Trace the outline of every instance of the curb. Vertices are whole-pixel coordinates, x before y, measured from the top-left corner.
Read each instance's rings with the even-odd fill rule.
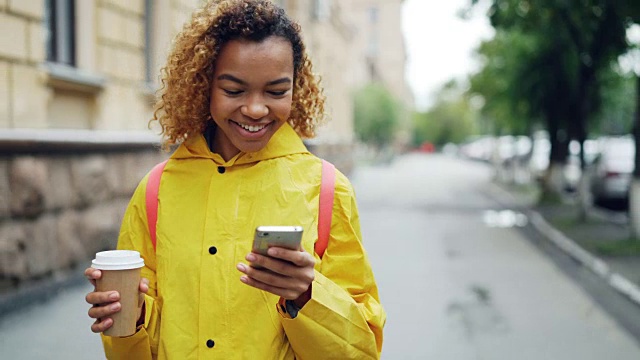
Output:
[[[86,282],[86,278],[81,270],[62,272],[49,277],[30,282],[15,290],[0,295],[0,320],[5,315],[9,314],[38,303],[46,301],[65,289],[73,286],[77,286]]]
[[[533,228],[544,236],[548,240],[580,264],[588,269],[603,280],[616,291],[626,297],[636,305],[640,307],[640,287],[622,275],[611,270],[607,263],[592,254],[583,248],[574,241],[555,228],[546,221],[541,214],[534,210],[529,209],[528,217]],[[514,196],[497,185],[492,183],[492,191],[496,196],[515,200]],[[512,203],[513,201],[497,201],[507,203]]]

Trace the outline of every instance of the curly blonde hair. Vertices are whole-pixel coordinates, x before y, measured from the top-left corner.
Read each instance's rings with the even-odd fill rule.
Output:
[[[191,20],[177,36],[172,50],[168,57],[167,65],[161,69],[162,86],[159,92],[152,121],[158,121],[162,130],[164,150],[203,132],[210,119],[210,89],[217,57],[222,47],[231,40],[244,39],[259,42],[270,36],[280,36],[291,42],[294,56],[294,76],[292,108],[288,122],[302,138],[314,138],[317,125],[324,120],[324,97],[319,78],[315,76],[302,39],[300,26],[287,17],[285,11],[268,0],[211,0],[194,13]]]

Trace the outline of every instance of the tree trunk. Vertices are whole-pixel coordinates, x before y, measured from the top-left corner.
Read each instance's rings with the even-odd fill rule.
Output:
[[[579,161],[581,178],[578,185],[578,191],[584,191],[585,184],[583,180],[585,167],[584,143],[586,140],[588,131],[587,130],[591,108],[591,103],[595,81],[595,75],[594,70],[590,65],[582,64],[580,67],[580,74],[579,82],[577,114],[573,132],[580,145]],[[582,206],[578,206],[578,220],[585,223],[587,219],[587,208],[584,202],[580,202]]]
[[[549,165],[542,184],[542,192],[540,200],[541,203],[550,202],[559,202],[562,193],[564,182],[564,178],[563,173],[568,153],[569,138],[566,130],[562,128],[559,117],[549,118],[547,120],[547,129],[549,129],[549,137],[551,148]]]
[[[629,197],[629,206],[630,220],[633,238],[640,239],[640,75],[636,75],[636,106],[633,130],[633,134],[635,141],[635,168],[633,174]]]

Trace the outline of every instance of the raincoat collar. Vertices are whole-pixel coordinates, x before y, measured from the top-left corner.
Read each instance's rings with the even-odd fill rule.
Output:
[[[309,153],[299,136],[289,124],[285,122],[273,136],[265,147],[259,151],[251,153],[240,153],[228,161],[226,161],[218,154],[211,151],[204,134],[200,134],[196,137],[192,138],[181,144],[171,157],[173,159],[189,159],[198,158],[211,159],[217,164],[223,166],[228,166],[246,164],[258,162],[264,160],[276,158],[299,153]]]

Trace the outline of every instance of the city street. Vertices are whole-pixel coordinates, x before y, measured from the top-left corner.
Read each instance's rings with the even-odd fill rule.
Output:
[[[636,340],[623,329],[570,278],[515,227],[491,226],[492,210],[502,210],[490,196],[491,171],[486,165],[459,160],[440,155],[411,154],[400,157],[390,164],[357,168],[352,177],[358,199],[364,240],[373,265],[382,301],[388,315],[382,359],[415,359],[476,360],[603,359],[630,360],[640,358],[640,348]],[[52,300],[0,318],[0,359],[103,359],[99,337],[91,332],[84,295],[90,290],[89,286],[77,286],[55,295]]]
[[[488,195],[492,173],[486,165],[452,159],[438,155],[411,155],[400,158],[389,167],[361,168],[354,176],[364,236],[374,267],[383,303],[388,314],[382,359],[485,359],[490,360],[639,359],[640,351],[637,342],[620,328],[578,285],[572,282],[554,263],[515,228],[488,227],[484,220],[490,218],[485,211],[500,209]]]

